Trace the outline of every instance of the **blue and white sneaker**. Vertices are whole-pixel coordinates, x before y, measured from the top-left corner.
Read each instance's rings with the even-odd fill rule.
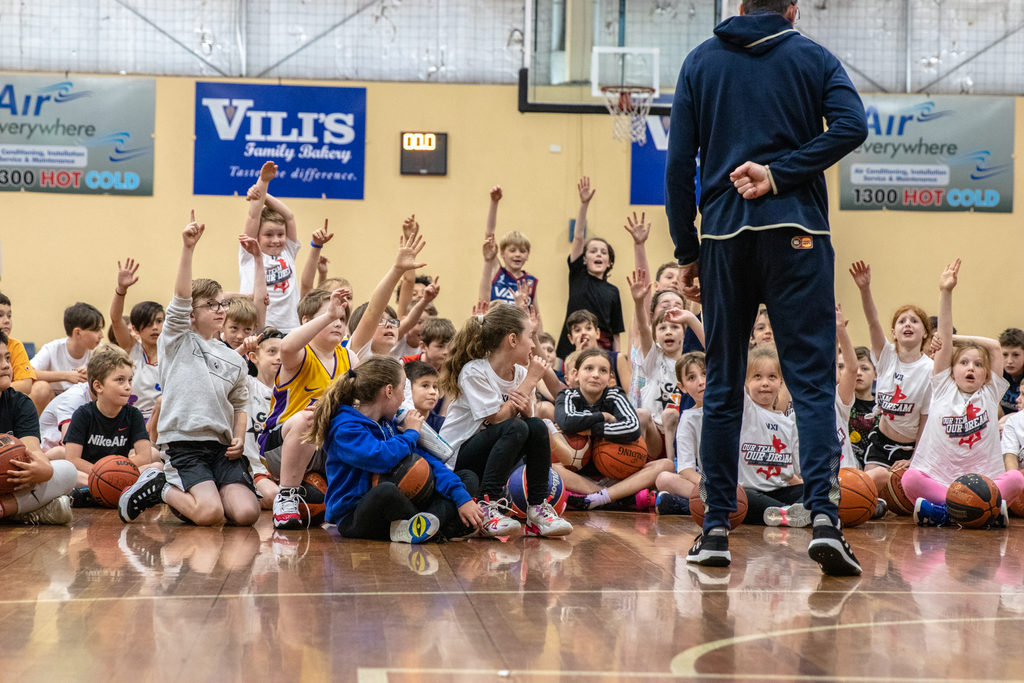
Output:
[[[918,526],[924,527],[935,526],[948,526],[951,521],[945,505],[933,504],[923,498],[917,498],[915,505],[913,517]]]
[[[408,520],[398,520],[391,523],[390,530],[391,541],[395,542],[417,544],[426,542],[438,533],[440,524],[436,516],[429,513],[419,513]]]
[[[656,498],[655,510],[657,515],[690,515],[689,499],[681,496],[664,491],[658,491]]]

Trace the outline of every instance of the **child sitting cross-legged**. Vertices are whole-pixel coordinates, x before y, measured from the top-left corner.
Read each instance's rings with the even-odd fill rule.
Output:
[[[611,386],[611,364],[607,353],[603,349],[593,348],[579,352],[574,358],[578,388],[567,388],[560,392],[555,401],[555,422],[565,435],[587,434],[593,443],[602,439],[615,443],[627,444],[637,442],[641,437],[640,421],[624,390]],[[652,508],[654,502],[649,493],[659,474],[672,470],[672,462],[666,459],[649,462],[638,472],[620,481],[607,480],[591,462],[578,473],[569,470],[564,462],[552,464],[570,493],[567,506],[576,510],[590,510],[621,499],[633,498],[626,507],[641,510]]]
[[[325,450],[328,488],[326,496],[326,520],[337,525],[340,536],[409,543],[421,543],[436,537],[451,538],[468,536],[480,530],[484,518],[481,509],[469,492],[478,486],[477,476],[467,470],[456,474],[430,454],[418,448],[419,430],[424,421],[422,414],[414,410],[405,414],[404,429],[400,434],[393,420],[403,400],[405,379],[400,361],[383,355],[372,355],[333,382],[317,403],[313,418],[313,427],[305,440]],[[372,485],[373,475],[387,473],[412,452],[427,460],[434,475],[436,491],[425,505],[417,507],[396,484],[389,482]]]

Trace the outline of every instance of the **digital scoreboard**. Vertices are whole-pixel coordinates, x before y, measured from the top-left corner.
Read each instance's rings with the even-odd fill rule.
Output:
[[[402,175],[447,175],[447,133],[421,132],[401,132],[400,161],[400,171]]]

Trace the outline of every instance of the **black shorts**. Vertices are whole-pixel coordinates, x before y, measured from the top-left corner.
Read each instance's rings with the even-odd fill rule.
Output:
[[[876,465],[885,467],[889,470],[898,461],[911,459],[916,442],[904,443],[895,441],[882,434],[877,426],[868,435],[868,444],[864,454],[865,467],[869,465]]]
[[[255,493],[256,489],[249,470],[248,461],[244,456],[234,459],[225,458],[226,446],[215,441],[180,441],[169,444],[167,451],[171,465],[176,469],[181,480],[182,490],[188,491],[197,484],[207,481],[213,481],[220,489],[231,484],[243,484]]]

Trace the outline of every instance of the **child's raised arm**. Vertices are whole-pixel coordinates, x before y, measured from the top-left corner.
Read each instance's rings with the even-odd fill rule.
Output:
[[[255,185],[250,188],[246,197],[249,202],[244,232],[248,236],[258,238],[262,212],[266,200],[269,183],[277,174],[277,166],[271,161],[266,161],[261,169],[260,177]]]
[[[683,309],[673,308],[666,312],[665,321],[679,324],[692,330],[703,347],[705,342],[704,328],[700,320],[691,312]]]
[[[637,326],[638,338],[640,342],[640,348],[645,358],[650,352],[654,344],[653,334],[647,309],[642,305],[651,286],[647,270],[639,269],[634,271],[632,279],[627,275],[627,281],[635,306],[635,315]]]
[[[400,340],[404,338],[409,331],[419,322],[425,309],[439,294],[439,282],[440,276],[438,276],[433,283],[425,288],[423,295],[412,307],[408,313],[401,321],[396,335],[396,339]]]
[[[581,202],[574,230],[574,238],[572,244],[570,255],[570,262],[574,261],[582,255],[586,236],[587,213],[590,202],[597,190],[591,190],[589,177],[583,176],[578,184],[578,190]]]
[[[503,194],[501,186],[494,186],[490,191],[490,202],[485,231],[485,239],[494,237],[496,229],[496,219],[499,202],[503,198]]]
[[[411,269],[402,274],[402,285],[400,289],[396,310],[399,320],[404,319],[408,314],[410,306],[414,297],[415,283],[416,278],[415,269]],[[419,227],[413,214],[402,223],[403,236],[407,239],[418,231]],[[397,339],[401,339],[400,335]]]
[[[128,288],[138,282],[136,274],[139,266],[129,257],[123,266],[118,260],[118,273],[113,300],[109,311],[111,323],[118,346],[129,353],[134,346],[135,342],[128,327],[123,321],[124,303]]]
[[[886,342],[885,332],[880,323],[877,309],[870,289],[871,275],[870,265],[860,261],[851,265],[850,273],[860,291],[863,308],[868,325],[872,352],[876,358],[879,357]]]
[[[485,239],[482,249],[484,264],[478,294],[478,300],[483,301],[490,301],[491,297],[491,285],[498,267],[498,259],[497,261],[498,249],[492,234]]]
[[[627,217],[627,225],[623,227],[630,234],[634,241],[634,266],[636,270],[642,269],[650,272],[645,246],[650,230],[650,223],[646,222],[644,212],[638,221],[634,211],[632,218]],[[628,335],[628,339],[631,349],[637,334],[637,322],[634,314]],[[649,291],[643,303],[644,308],[649,310],[651,297]]]
[[[314,281],[317,273],[322,252],[322,247],[332,239],[335,233],[328,233],[328,219],[325,219],[325,223],[323,228],[318,230],[313,233],[311,243],[311,249],[304,266],[300,278],[300,298],[304,297],[308,292],[314,288]]]
[[[416,258],[426,244],[418,233],[418,225],[408,237],[404,235],[400,238],[399,247],[394,266],[388,272],[380,282],[371,297],[357,328],[350,339],[349,348],[358,353],[373,337],[374,332],[387,306],[388,301],[398,282],[406,271],[422,268],[427,264],[417,262]]]
[[[254,267],[254,285],[252,297],[258,316],[256,330],[262,329],[265,325],[268,297],[263,261],[263,255],[257,239],[241,234],[239,238],[240,246],[253,257]]]
[[[934,356],[933,375],[937,375],[943,372],[948,372],[951,366],[953,350],[952,292],[956,285],[961,262],[958,258],[954,263],[948,264],[940,277],[940,297],[937,329],[937,334],[942,344]]]
[[[180,299],[190,299],[192,295],[192,264],[194,250],[205,229],[205,224],[196,224],[193,208],[191,212],[191,221],[182,232],[183,246],[175,281],[174,296]]]
[[[266,192],[265,197],[266,206],[282,215],[285,220],[286,234],[286,239],[291,242],[298,242],[297,226],[293,212],[282,201]]]
[[[846,328],[847,322],[844,317],[840,303],[836,305],[836,333],[838,344],[844,360],[844,368],[839,380],[837,389],[840,400],[843,404],[852,405],[855,397],[857,374],[857,360],[855,348]]]

